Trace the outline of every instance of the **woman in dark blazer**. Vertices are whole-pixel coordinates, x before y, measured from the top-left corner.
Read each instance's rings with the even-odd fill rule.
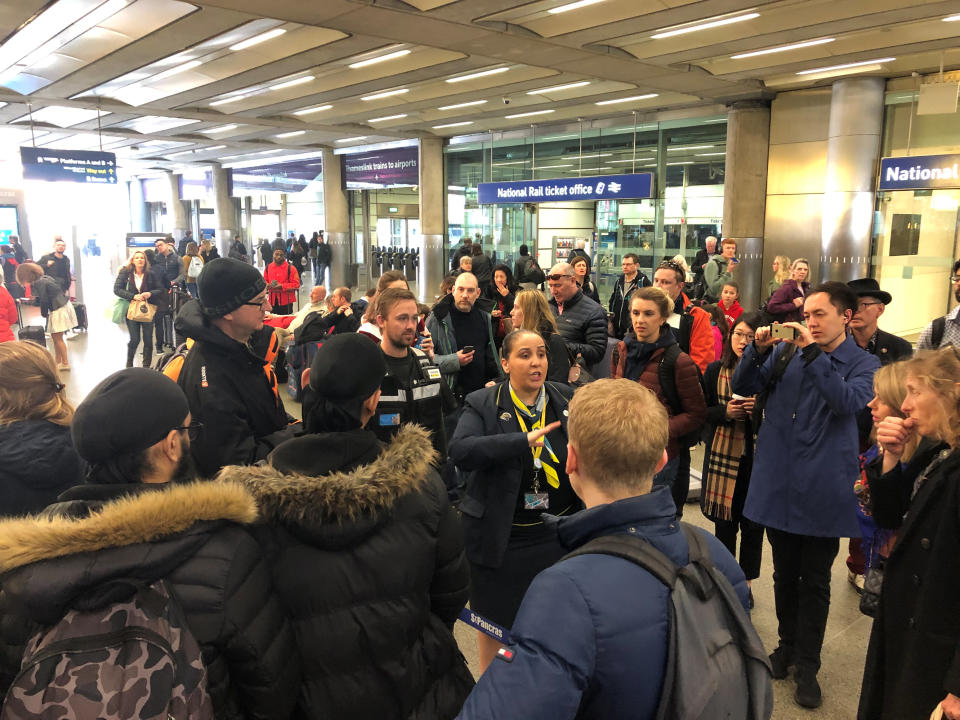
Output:
[[[500,264],[493,270],[493,281],[482,294],[495,304],[492,311],[495,345],[499,349],[505,336],[511,329],[511,313],[513,309],[517,287],[508,265]]]
[[[898,536],[885,563],[879,610],[870,638],[858,714],[859,720],[926,720],[937,705],[942,703],[945,718],[960,718],[960,536],[957,531],[960,515],[960,361],[953,347],[922,352],[907,362],[906,397],[901,408],[907,418],[887,417],[877,425],[877,441],[884,453],[866,468],[873,517],[879,527],[895,530]],[[907,465],[900,463],[906,445],[915,437],[924,439]]]
[[[791,277],[785,281],[769,298],[766,305],[766,310],[776,322],[803,322],[803,303],[809,291],[809,284],[807,280],[809,275],[809,262],[804,258],[798,258],[791,264]]]
[[[547,351],[544,339],[532,330],[515,330],[504,339],[501,364],[510,379],[469,394],[449,448],[450,459],[467,475],[465,494],[460,504],[466,552],[471,568],[470,610],[505,628],[511,627],[525,592],[535,576],[565,555],[553,526],[545,524],[540,514],[568,515],[582,508],[566,474],[567,406],[573,390],[569,386],[547,382]],[[478,650],[481,673],[491,663],[501,645],[481,632],[478,636]]]
[[[571,366],[570,356],[565,343],[560,335],[553,315],[543,293],[537,290],[522,290],[516,294],[510,316],[514,329],[525,329],[537,332],[545,339],[548,363],[547,381],[567,384]]]
[[[163,299],[165,295],[163,284],[152,270],[144,252],[137,249],[132,255],[128,264],[120,270],[115,281],[114,294],[133,303],[143,300],[156,307]],[[143,366],[149,368],[152,362],[154,321],[146,322],[133,321],[127,318],[126,323],[130,337],[127,349],[126,367],[132,367],[134,358],[142,336],[143,346]]]

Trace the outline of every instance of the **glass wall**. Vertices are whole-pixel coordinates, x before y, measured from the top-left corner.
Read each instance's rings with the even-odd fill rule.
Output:
[[[944,314],[954,303],[949,278],[952,264],[960,252],[960,189],[880,192],[877,196],[872,249],[872,275],[895,300],[886,308],[880,324],[885,330],[908,337],[918,334],[932,318]],[[932,155],[960,153],[960,131],[954,114],[916,116],[914,92],[887,93],[882,156]]]
[[[632,252],[640,256],[642,269],[649,276],[660,259],[681,254],[690,262],[709,234],[719,236],[722,213],[726,130],[725,118],[714,117],[636,125],[632,116],[622,118],[453,139],[445,150],[448,190],[447,229],[450,254],[465,238],[480,239],[491,258],[512,265],[521,245],[526,245],[545,267],[564,257],[579,238],[586,241],[602,302],[606,300],[619,273],[623,255]],[[582,177],[652,171],[655,181],[655,198],[641,200],[489,205],[479,206],[476,189],[480,182]]]

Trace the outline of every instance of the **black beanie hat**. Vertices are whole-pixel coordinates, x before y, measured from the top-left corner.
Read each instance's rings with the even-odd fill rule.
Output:
[[[380,387],[386,371],[386,364],[380,346],[369,338],[355,333],[332,335],[318,350],[311,365],[310,386],[326,400],[341,402],[355,399],[366,400]]]
[[[217,258],[206,263],[200,273],[197,282],[200,304],[205,315],[214,318],[219,318],[235,310],[245,303],[251,300],[266,289],[266,283],[258,270],[249,264],[233,258]]]
[[[93,389],[76,409],[71,427],[72,442],[77,452],[83,459],[92,464],[102,463],[118,456],[147,449],[161,440],[174,428],[183,425],[190,410],[185,395],[178,385],[167,376],[147,368],[128,368],[112,374]]]

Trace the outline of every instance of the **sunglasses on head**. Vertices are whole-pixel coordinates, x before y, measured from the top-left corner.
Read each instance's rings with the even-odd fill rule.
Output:
[[[560,274],[554,274],[552,275],[547,275],[546,278],[547,281],[560,281],[567,278],[572,278],[572,275]]]

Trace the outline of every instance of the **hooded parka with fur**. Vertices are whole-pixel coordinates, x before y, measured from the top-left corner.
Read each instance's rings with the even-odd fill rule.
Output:
[[[448,502],[445,487],[430,466],[434,457],[429,434],[419,426],[407,425],[386,448],[367,430],[309,435],[286,442],[270,456],[271,467],[233,466],[224,468],[219,479],[244,484],[255,495],[268,528],[264,528],[264,542],[269,545],[275,585],[294,625],[304,673],[295,717],[344,720],[441,720],[455,717],[474,683],[451,631],[468,597],[469,577],[458,519]]]

